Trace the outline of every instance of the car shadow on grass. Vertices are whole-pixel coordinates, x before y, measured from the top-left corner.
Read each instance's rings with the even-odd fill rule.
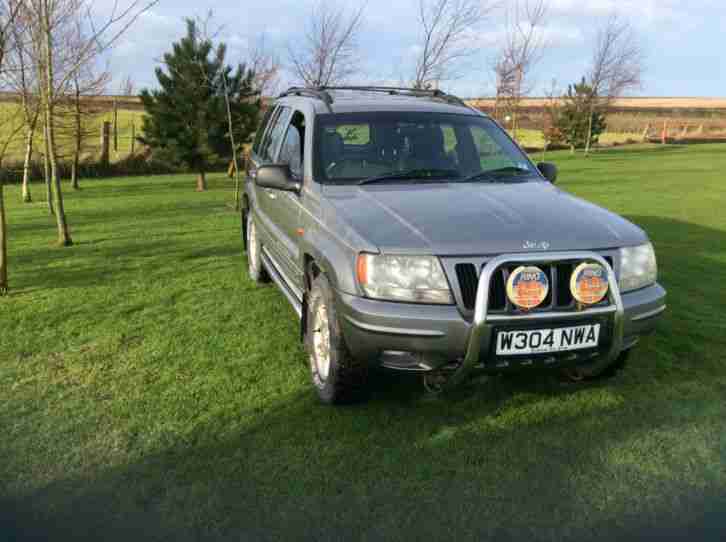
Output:
[[[548,540],[722,540],[726,531],[726,440],[724,432],[726,381],[720,352],[726,347],[721,336],[709,332],[707,317],[723,313],[722,294],[704,280],[694,280],[693,271],[714,270],[711,254],[726,247],[724,231],[651,216],[628,217],[648,231],[658,250],[662,281],[669,290],[669,310],[656,336],[645,340],[626,370],[613,379],[582,385],[563,385],[558,379],[533,374],[473,381],[446,398],[429,398],[414,377],[375,373],[370,403],[338,408],[319,406],[306,382],[289,394],[264,389],[274,398],[252,409],[244,397],[225,397],[225,412],[241,413],[223,421],[202,418],[192,432],[127,454],[124,461],[97,466],[90,464],[27,493],[7,496],[0,502],[0,530],[8,540],[180,540]],[[147,439],[164,430],[165,420],[151,420]],[[120,425],[114,442],[131,440]]]
[[[388,401],[333,410],[317,404],[306,391],[285,398],[260,414],[255,421],[241,427],[237,437],[202,445],[207,428],[199,427],[198,437],[145,457],[135,463],[113,467],[93,475],[56,481],[29,495],[2,502],[1,526],[10,541],[52,536],[54,540],[340,540],[444,540],[640,540],[644,534],[715,541],[726,525],[721,514],[725,494],[716,487],[695,487],[684,481],[672,482],[648,472],[652,465],[646,457],[642,466],[627,457],[650,432],[690,435],[691,418],[654,420],[627,416],[627,405],[605,405],[564,413],[549,397],[524,393],[510,408],[497,415],[498,399],[483,398],[465,405],[419,402],[414,412]],[[507,410],[536,411],[513,421]],[[651,405],[656,408],[672,408],[666,401]]]

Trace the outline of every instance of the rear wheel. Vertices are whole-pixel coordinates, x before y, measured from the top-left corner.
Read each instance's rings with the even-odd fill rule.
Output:
[[[261,245],[251,211],[247,213],[246,222],[247,248],[247,257],[249,277],[256,283],[264,283],[269,282],[269,277],[263,266],[261,258]]]
[[[354,402],[364,398],[367,392],[368,372],[367,364],[354,359],[344,341],[334,303],[333,292],[325,275],[321,273],[313,282],[309,296],[307,320],[307,338],[306,342],[309,355],[309,364],[313,384],[321,401],[330,404],[337,404]]]

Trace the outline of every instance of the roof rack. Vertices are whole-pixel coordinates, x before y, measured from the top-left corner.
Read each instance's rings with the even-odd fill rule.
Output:
[[[331,105],[333,102],[332,96],[326,91],[324,87],[313,88],[299,87],[292,87],[279,95],[279,98],[290,96],[306,96],[319,99],[325,103],[329,111],[332,112]]]
[[[319,87],[325,90],[346,90],[376,92],[383,92],[392,95],[400,95],[416,97],[433,98],[437,98],[445,101],[451,104],[472,108],[459,97],[446,93],[439,89],[422,89],[406,87],[382,86],[376,85],[366,86],[349,86]]]
[[[293,95],[298,96],[306,96],[316,98],[322,100],[327,106],[329,111],[332,111],[331,104],[335,101],[328,91],[343,90],[386,93],[390,95],[396,95],[440,99],[450,104],[464,107],[479,112],[479,111],[469,105],[459,97],[446,93],[438,89],[421,89],[405,87],[381,86],[374,85],[370,86],[340,86],[300,87],[292,87],[286,91],[279,95],[280,98]]]

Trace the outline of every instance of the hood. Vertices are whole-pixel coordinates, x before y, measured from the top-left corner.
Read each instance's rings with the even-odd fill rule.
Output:
[[[376,246],[383,253],[432,254],[442,256],[495,254],[513,252],[607,249],[640,244],[647,241],[647,237],[641,229],[616,214],[571,195],[546,182],[537,181],[520,183],[443,183],[325,186],[325,197],[335,214],[335,221],[344,223],[363,239]]]

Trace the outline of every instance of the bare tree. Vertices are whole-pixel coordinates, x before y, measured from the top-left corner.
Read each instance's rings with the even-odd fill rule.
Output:
[[[23,202],[28,203],[32,202],[29,182],[36,130],[40,111],[40,104],[38,98],[38,78],[32,62],[31,52],[26,40],[27,20],[21,3],[17,2],[18,12],[14,24],[10,27],[8,35],[12,42],[12,46],[5,59],[6,70],[4,79],[9,89],[20,97],[21,105],[25,126],[25,154],[21,195]]]
[[[598,31],[596,36],[591,64],[586,79],[592,90],[593,95],[591,100],[590,125],[596,108],[607,112],[613,101],[630,91],[640,88],[644,66],[644,53],[633,27],[615,13],[612,13]],[[592,138],[592,127],[590,126],[585,147],[585,154],[589,154]]]
[[[79,190],[79,170],[81,157],[87,146],[87,140],[95,134],[95,121],[103,113],[96,101],[88,98],[102,96],[111,78],[111,74],[106,70],[97,70],[98,58],[89,55],[82,64],[77,64],[76,70],[71,76],[65,98],[60,102],[61,108],[60,113],[62,128],[72,142],[71,171],[70,185],[73,190]],[[87,31],[84,27],[83,20],[79,18],[68,36],[68,50],[72,52],[80,49],[87,38]],[[116,136],[117,124],[116,103],[114,100],[114,132]]]
[[[470,57],[477,50],[473,41],[474,31],[495,6],[485,0],[419,0],[418,16],[420,28],[420,35],[413,84],[414,88],[428,88],[437,86],[440,82],[456,78],[464,60]]]
[[[544,34],[544,26],[548,8],[548,0],[514,0],[506,11],[506,34],[495,65],[496,81],[496,95],[495,114],[498,115],[501,108],[511,115],[512,122],[511,126],[513,137],[517,137],[519,111],[522,99],[532,92],[534,85],[531,79],[533,70],[541,60],[547,46]]]
[[[8,149],[22,131],[24,124],[21,114],[16,111],[10,112],[7,110],[1,113],[4,118],[0,118],[0,122],[3,127],[3,131],[0,135],[0,296],[7,294],[8,290],[7,222],[4,200],[4,179],[2,173],[2,164]],[[2,60],[4,46],[0,42],[0,60]],[[3,21],[1,12],[0,11],[0,25]],[[0,63],[0,74],[2,71],[2,66]]]
[[[34,60],[40,74],[40,95],[44,120],[51,180],[58,233],[58,243],[62,246],[69,246],[73,244],[66,219],[59,175],[59,162],[56,126],[57,105],[80,67],[110,48],[130,27],[141,14],[156,4],[158,0],[128,0],[123,7],[115,0],[110,14],[102,18],[94,16],[92,0],[25,0],[24,5],[27,11],[34,50]],[[76,23],[80,14],[84,17],[84,21],[90,30],[83,41],[72,51],[62,47],[65,29]]]
[[[251,67],[248,71],[246,63],[239,66],[240,82],[243,87],[247,87],[250,93],[241,92],[237,98],[247,99],[261,95],[264,85],[272,83],[272,78],[277,76],[277,67],[276,61],[265,45],[263,34],[252,51]],[[239,142],[235,135],[235,120],[233,114],[233,108],[238,104],[233,104],[234,98],[230,83],[231,68],[223,66],[220,71],[221,87],[225,104],[228,135],[230,141],[232,156],[232,168],[235,180],[234,198],[235,210],[239,212],[240,206],[241,184],[239,154]],[[210,43],[223,32],[224,26],[212,27],[214,20],[213,10],[209,10],[205,17],[196,17],[194,20],[201,31],[204,41]],[[200,62],[200,69],[203,75],[204,84],[211,88],[218,84],[208,72],[204,63]],[[223,58],[226,51],[226,45],[222,44],[217,53],[217,59]],[[255,70],[255,66],[267,72],[260,78]],[[172,68],[168,62],[167,67]]]
[[[0,0],[0,80],[4,80],[5,66],[5,58],[9,51],[11,40],[12,28],[16,21],[19,5],[9,0]],[[7,294],[8,290],[7,231],[7,223],[4,202],[4,179],[0,175],[0,296]],[[0,141],[0,172],[2,171],[1,166],[5,153],[10,143],[17,132],[22,127],[22,123],[18,123],[19,128],[8,127],[7,119],[2,121],[6,131],[2,134],[4,141]]]
[[[267,41],[265,34],[261,34],[254,39],[251,43],[249,53],[249,66],[255,75],[255,90],[262,96],[272,96],[277,94],[279,90],[280,82],[281,63],[279,57],[270,47]]]
[[[328,0],[321,0],[314,8],[308,21],[302,42],[288,43],[288,53],[291,69],[295,77],[310,87],[330,86],[343,83],[359,70],[359,55],[358,40],[362,25],[364,5],[356,11],[348,12],[345,8],[336,6]]]
[[[561,92],[558,87],[556,79],[552,79],[549,90],[545,94],[546,99],[543,107],[542,120],[542,128],[543,144],[541,161],[545,162],[547,151],[551,145],[562,143],[562,133],[559,125],[560,123],[561,110],[560,101]]]

